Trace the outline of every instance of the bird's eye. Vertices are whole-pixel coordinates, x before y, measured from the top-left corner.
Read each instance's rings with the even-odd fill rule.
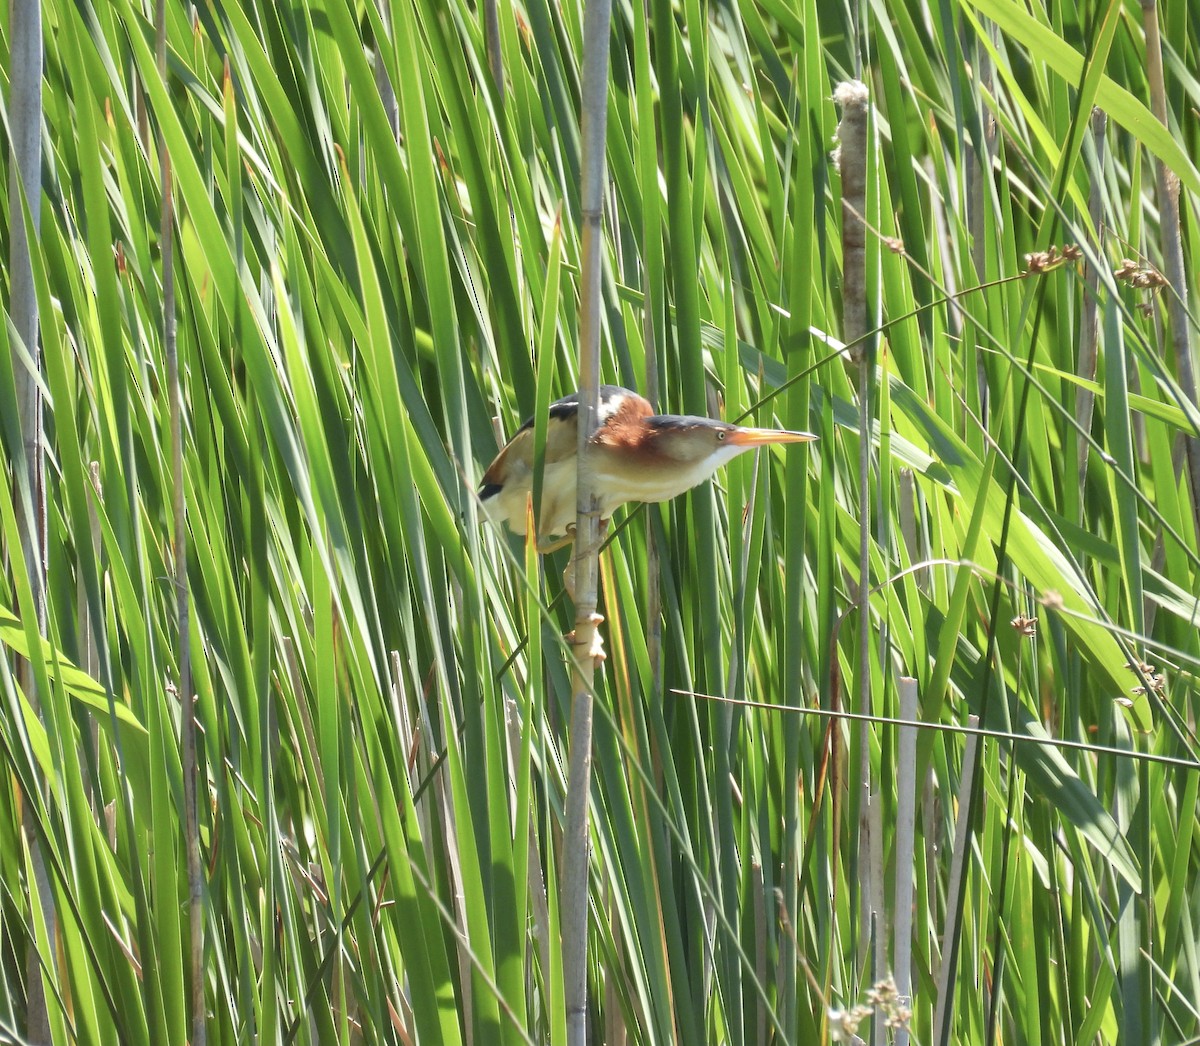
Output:
[[[726,439],[727,433],[722,430],[718,430],[717,437],[718,441],[723,441]]]

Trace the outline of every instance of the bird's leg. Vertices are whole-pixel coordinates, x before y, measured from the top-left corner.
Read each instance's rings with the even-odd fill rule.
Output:
[[[607,655],[604,649],[603,640],[599,627],[606,619],[594,610],[589,619],[592,625],[592,637],[587,653],[597,667],[606,659]],[[575,604],[575,558],[573,554],[564,572],[563,577],[565,589],[573,605]],[[597,543],[601,546],[607,534],[609,520],[603,518],[599,521]],[[574,630],[566,637],[573,646],[577,635]]]
[[[567,563],[562,576],[565,591],[574,607],[575,602],[575,584],[574,555],[572,554]]]
[[[573,605],[575,602],[575,594],[574,571],[575,558],[573,554],[563,572],[564,587]],[[603,545],[607,535],[609,519],[603,518],[599,520],[597,542],[598,547]],[[575,536],[575,527],[569,526],[570,534],[566,541],[573,541]],[[561,543],[553,546],[550,551],[563,547]]]
[[[562,548],[572,543],[575,537],[575,526],[572,524],[568,526],[567,534],[556,540],[550,540],[544,543],[539,542],[537,546],[537,550],[539,554],[544,555],[549,554]]]

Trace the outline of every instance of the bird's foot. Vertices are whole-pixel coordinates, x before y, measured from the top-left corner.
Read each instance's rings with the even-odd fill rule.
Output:
[[[573,524],[568,526],[568,533],[560,538],[556,539],[548,539],[545,541],[539,541],[537,545],[537,550],[539,554],[546,555],[565,547],[573,542],[575,537],[575,528]]]
[[[592,626],[590,642],[586,644],[587,649],[584,656],[592,658],[594,668],[599,668],[607,658],[603,642],[603,637],[598,627],[605,620],[603,616],[597,613],[592,613],[589,619]],[[578,641],[576,631],[572,630],[566,637],[574,649],[586,645]]]

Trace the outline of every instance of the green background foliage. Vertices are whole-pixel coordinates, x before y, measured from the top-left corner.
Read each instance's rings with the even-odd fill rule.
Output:
[[[817,431],[819,444],[743,457],[686,498],[630,513],[601,561],[608,660],[598,692],[592,808],[590,1018],[597,1042],[817,1042],[893,968],[896,882],[912,883],[912,1041],[932,1042],[944,959],[948,1042],[1182,1042],[1200,1036],[1200,841],[1197,837],[1197,528],[1180,449],[1200,417],[1176,386],[1167,297],[1113,277],[1123,258],[1162,268],[1154,166],[1162,160],[1182,185],[1183,241],[1194,306],[1199,92],[1196,8],[1163,5],[1168,129],[1151,117],[1141,9],[1127,3],[632,1],[614,7],[607,141],[603,374],[675,410]],[[581,2],[500,1],[502,93],[489,74],[481,12],[465,0],[167,3],[168,78],[157,75],[150,11],[131,0],[47,0],[42,224],[36,253],[48,443],[48,640],[39,640],[15,533],[31,495],[18,470],[0,469],[0,606],[0,1029],[24,1026],[26,942],[38,938],[57,1042],[184,1042],[190,1024],[178,660],[189,644],[197,698],[207,1023],[213,1041],[565,1042],[557,881],[568,702],[560,553],[546,562],[482,522],[472,490],[505,433],[575,385]],[[861,499],[856,372],[842,348],[841,179],[833,161],[836,83],[855,75],[872,93],[867,251],[872,402],[869,613],[856,606]],[[190,629],[182,637],[175,618],[157,134],[174,164]],[[898,772],[898,727],[815,717],[812,709],[897,715],[899,678],[916,678],[922,720],[962,725],[973,712],[992,735],[980,741],[972,820],[956,829],[967,757],[961,733],[921,731],[915,772]],[[42,840],[59,920],[54,942],[39,934],[22,817]],[[0,397],[7,462],[16,458],[12,376],[29,358],[5,327]],[[899,796],[916,793],[918,815],[911,867],[897,865]],[[1069,242],[1084,256],[1023,278],[1026,254]],[[1101,330],[1096,374],[1080,362],[1087,310]],[[19,658],[33,661],[40,709],[15,684]],[[865,742],[876,809],[865,809],[856,769]],[[1102,149],[1088,124],[1093,105],[1110,117]],[[961,893],[949,888],[953,852],[967,856]],[[874,816],[877,847],[860,845],[859,821]],[[891,1040],[879,1012],[858,1031]],[[1096,394],[1091,423],[1078,420],[1083,391]]]

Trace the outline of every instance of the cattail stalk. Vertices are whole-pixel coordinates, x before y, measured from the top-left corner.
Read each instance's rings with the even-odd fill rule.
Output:
[[[843,114],[838,129],[838,160],[842,184],[843,308],[843,339],[858,370],[859,444],[859,522],[860,530],[858,590],[859,614],[858,713],[868,715],[872,713],[870,679],[870,617],[869,613],[871,500],[870,496],[873,368],[875,355],[869,349],[866,261],[867,166],[869,99],[867,87],[857,80],[839,83],[833,95]],[[879,974],[879,927],[876,918],[881,908],[875,895],[873,870],[879,868],[873,852],[877,841],[872,830],[872,795],[869,728],[858,727],[859,837],[859,865],[867,874],[861,878],[861,941],[875,943],[874,974]]]
[[[572,1046],[585,1046],[587,1039],[587,946],[589,850],[588,803],[591,777],[594,661],[591,653],[597,636],[597,598],[600,531],[599,506],[588,471],[580,467],[577,480],[577,522],[572,566],[576,612],[569,764],[562,866],[562,916],[563,956],[568,1042]],[[597,427],[599,392],[599,354],[601,315],[601,256],[606,122],[607,80],[611,0],[587,0],[585,12],[582,100],[582,170],[581,209],[582,221],[579,421],[577,462],[586,462],[586,447]]]

